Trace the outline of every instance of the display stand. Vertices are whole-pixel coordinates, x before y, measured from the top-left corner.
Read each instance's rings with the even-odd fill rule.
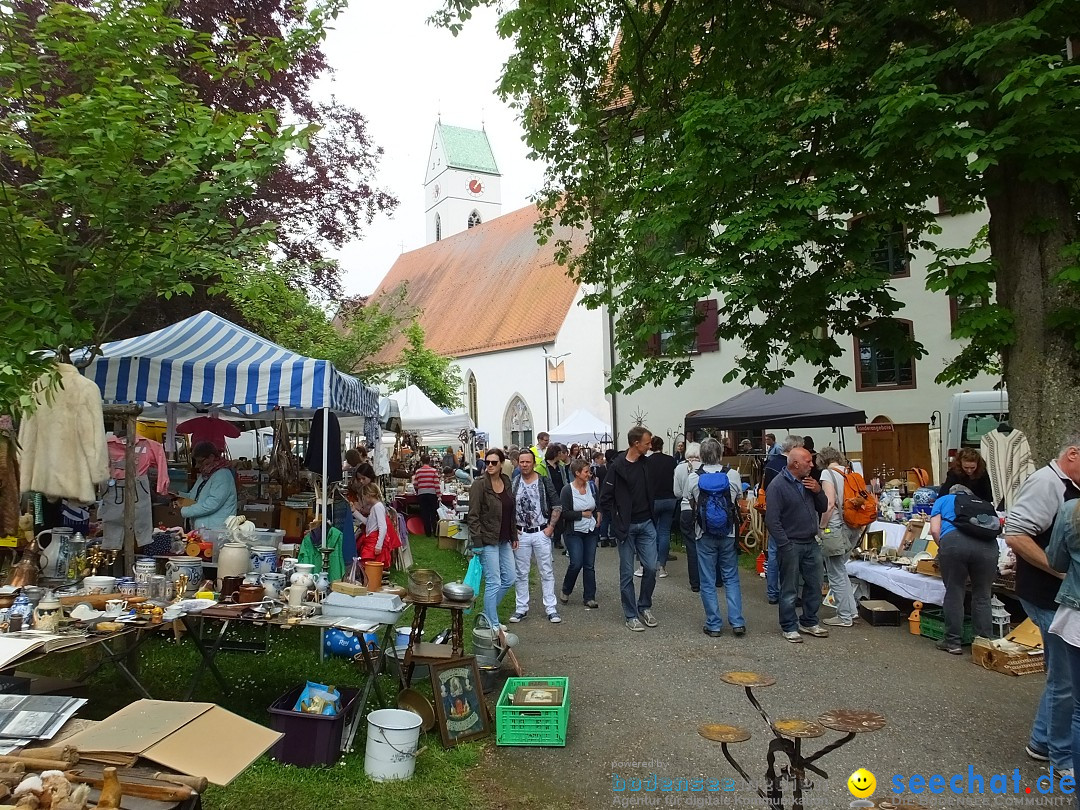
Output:
[[[402,662],[401,673],[401,681],[403,688],[408,688],[411,684],[414,669],[417,664],[429,664],[453,658],[460,658],[464,656],[464,612],[473,606],[473,601],[457,602],[446,600],[436,604],[413,602],[406,598],[406,603],[414,605],[414,615],[411,627],[409,644]],[[451,611],[451,645],[428,643],[421,640],[428,609],[443,609]]]

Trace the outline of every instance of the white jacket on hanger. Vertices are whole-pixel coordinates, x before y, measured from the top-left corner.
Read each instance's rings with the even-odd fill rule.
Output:
[[[20,455],[20,484],[22,491],[37,491],[53,498],[66,498],[83,503],[90,503],[96,500],[95,485],[108,480],[109,471],[101,392],[93,381],[84,377],[71,364],[58,364],[61,384],[46,397],[44,388],[48,377],[43,375],[34,385],[37,407],[33,414],[23,420],[19,433]]]

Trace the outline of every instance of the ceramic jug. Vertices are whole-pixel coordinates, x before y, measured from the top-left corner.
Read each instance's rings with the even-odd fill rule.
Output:
[[[247,573],[250,560],[250,553],[247,545],[231,538],[218,549],[218,563],[217,572],[219,583],[226,577],[242,577]]]
[[[156,561],[151,557],[138,557],[133,566],[134,579],[136,584],[148,583],[151,577],[156,571]]]
[[[187,588],[193,591],[203,577],[202,562],[200,558],[186,556],[170,557],[166,564],[166,577],[170,583],[176,583],[181,575],[187,576]]]
[[[41,571],[43,576],[49,579],[68,579],[69,562],[72,550],[71,541],[73,534],[73,529],[64,527],[59,527],[39,532],[33,541],[41,551]],[[48,542],[42,543],[42,537],[49,536]]]
[[[321,571],[315,581],[314,586],[320,601],[328,595],[330,591],[330,581],[326,571]]]
[[[277,573],[265,573],[261,575],[260,580],[265,589],[265,594],[267,598],[277,599],[281,597],[281,593],[285,584],[285,579],[283,574]]]
[[[61,603],[52,591],[48,591],[34,609],[34,628],[44,632],[55,632],[58,628],[62,613]]]
[[[276,572],[277,566],[277,549],[270,546],[256,546],[250,550],[250,560],[251,570],[257,571],[261,574]]]

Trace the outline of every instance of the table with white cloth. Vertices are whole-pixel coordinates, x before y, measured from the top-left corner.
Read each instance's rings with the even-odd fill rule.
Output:
[[[912,572],[902,567],[859,560],[849,560],[846,564],[846,569],[849,576],[880,587],[906,599],[913,601],[917,600],[927,604],[943,605],[945,594],[945,586],[940,578]]]
[[[848,576],[864,582],[876,585],[906,599],[913,601],[917,600],[927,604],[944,605],[945,587],[941,578],[909,571],[906,567],[855,559],[846,562]],[[886,531],[900,530],[901,536],[905,528],[902,524],[876,523],[871,525],[871,530],[880,530],[874,527],[884,527]],[[1005,550],[1006,546],[1003,536],[997,540],[999,554]],[[887,539],[886,545],[892,545]]]

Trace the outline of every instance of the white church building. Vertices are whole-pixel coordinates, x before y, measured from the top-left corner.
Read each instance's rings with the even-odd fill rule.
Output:
[[[683,385],[648,385],[630,394],[605,395],[606,376],[615,360],[605,311],[584,309],[581,288],[554,259],[554,238],[541,247],[533,231],[539,215],[534,205],[502,215],[499,171],[486,132],[440,124],[435,127],[425,173],[426,247],[400,255],[374,294],[376,298],[407,282],[409,303],[419,309],[429,348],[456,359],[463,380],[462,405],[496,446],[531,442],[538,431],[551,430],[574,411],[582,408],[613,427],[618,448],[625,446],[625,433],[639,419],[672,446],[689,412],[709,408],[745,389],[739,382],[725,383],[721,380],[737,361],[741,346],[715,337],[718,293],[697,303],[705,314],[692,355],[695,372]],[[909,252],[902,226],[889,236],[880,253],[889,264],[892,285],[904,306],[896,316],[929,351],[924,358],[904,360],[885,350],[847,338],[844,355],[835,361],[854,381],[846,390],[825,392],[826,397],[865,411],[869,420],[881,415],[897,423],[928,423],[934,411],[945,413],[954,390],[935,382],[936,376],[963,345],[950,336],[959,303],[924,286],[930,256],[917,248]],[[965,246],[985,223],[985,213],[955,215],[942,207],[937,209],[942,244]],[[790,385],[813,391],[813,371],[807,364],[796,364]],[[983,375],[963,388],[988,391],[998,380]],[[584,245],[585,232],[562,229],[558,234]],[[815,438],[820,446],[833,441],[828,429],[818,429]],[[848,430],[847,448],[858,451],[861,441]],[[664,335],[656,336],[654,349],[664,351]],[[400,343],[383,351],[388,358],[400,351]]]
[[[531,444],[539,431],[548,431],[581,408],[610,425],[610,406],[605,392],[603,327],[604,313],[580,306],[582,291],[555,260],[555,240],[539,246],[533,230],[540,215],[534,205],[501,214],[501,177],[486,132],[440,124],[436,125],[424,175],[427,245],[399,256],[373,295],[374,299],[407,283],[409,305],[418,308],[428,348],[455,359],[463,382],[461,404],[494,446]],[[585,233],[561,228],[555,236],[583,244]],[[387,358],[396,356],[401,347],[394,343],[382,352]]]

